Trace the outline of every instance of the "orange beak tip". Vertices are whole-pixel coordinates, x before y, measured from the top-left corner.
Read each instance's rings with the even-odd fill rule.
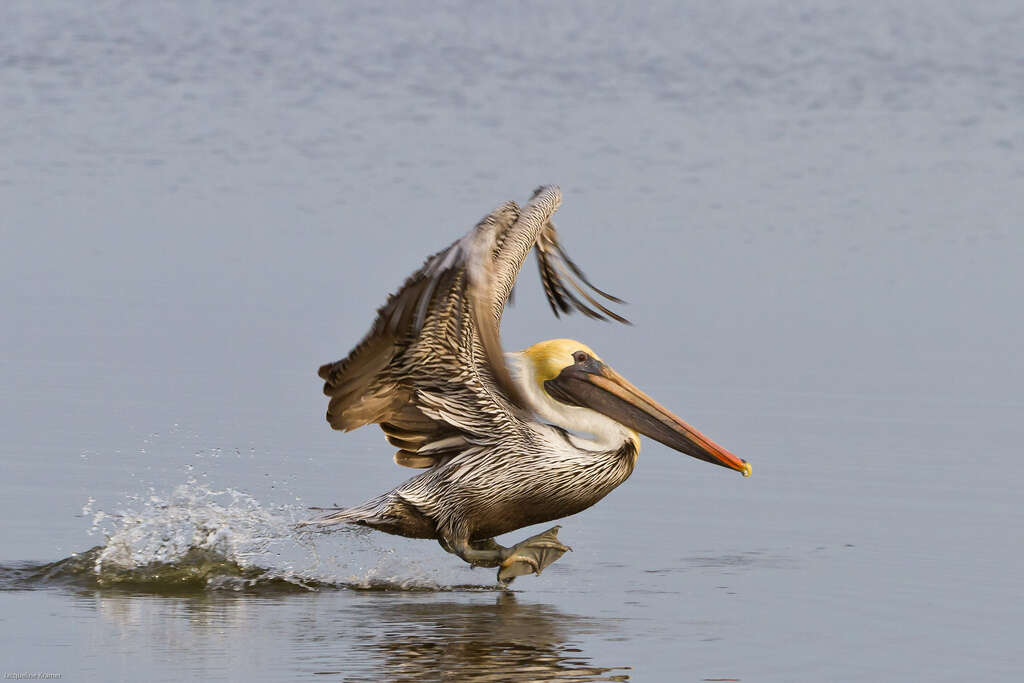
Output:
[[[743,462],[743,469],[741,470],[743,477],[747,477],[751,476],[752,468],[751,464],[745,461],[741,461]]]

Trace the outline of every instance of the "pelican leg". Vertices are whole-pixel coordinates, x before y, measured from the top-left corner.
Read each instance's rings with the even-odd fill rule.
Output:
[[[473,542],[464,540],[453,542],[441,541],[442,547],[460,557],[473,566],[490,567],[498,567],[498,581],[506,585],[518,576],[533,573],[538,574],[572,548],[561,543],[556,535],[561,526],[556,526],[546,531],[531,537],[511,547],[502,547],[491,538]]]
[[[498,544],[492,538],[475,541],[470,541],[466,544],[470,550],[482,551],[501,550],[507,550],[506,548]],[[475,563],[466,558],[462,553],[455,549],[456,544],[450,544],[444,537],[438,537],[438,542],[445,551],[457,555],[476,566],[497,566],[497,564],[484,564],[480,562]],[[487,562],[486,557],[481,562]]]
[[[505,555],[510,549],[499,545],[492,538],[481,541],[473,541],[461,540],[453,541],[440,538],[439,543],[445,550],[456,555],[474,567],[496,567],[500,565]]]

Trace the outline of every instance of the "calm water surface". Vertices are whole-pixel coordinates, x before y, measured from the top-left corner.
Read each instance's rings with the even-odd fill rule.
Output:
[[[3,318],[1,370],[0,670],[62,674],[64,680],[545,680],[939,681],[1016,680],[1021,674],[1024,398],[1022,289],[1024,166],[1024,10],[1015,2],[867,8],[860,3],[655,3],[640,10],[579,3],[472,4],[276,3],[140,5],[102,2],[7,2],[0,7],[0,308]],[[560,183],[566,199],[556,221],[570,252],[598,285],[629,300],[633,328],[551,317],[530,263],[502,331],[508,349],[561,335],[582,339],[631,380],[755,466],[750,480],[646,442],[633,478],[598,506],[563,522],[562,538],[575,549],[544,573],[497,591],[491,570],[471,570],[430,542],[351,532],[308,537],[292,530],[309,506],[358,503],[403,479],[378,431],[331,432],[315,368],[346,353],[367,329],[377,306],[419,263],[505,199],[524,200],[539,183]]]

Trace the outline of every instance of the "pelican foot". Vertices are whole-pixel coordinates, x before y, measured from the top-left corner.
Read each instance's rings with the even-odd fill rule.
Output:
[[[501,563],[497,575],[498,582],[507,585],[517,576],[534,573],[539,575],[543,570],[572,548],[561,543],[556,535],[561,526],[555,526],[550,529],[527,539],[507,549],[507,554]]]

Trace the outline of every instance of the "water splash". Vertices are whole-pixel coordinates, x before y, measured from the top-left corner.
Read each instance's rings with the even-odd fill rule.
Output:
[[[124,510],[113,516],[98,511],[93,518],[93,530],[104,531],[108,541],[96,557],[94,571],[99,576],[151,565],[172,565],[192,553],[221,557],[244,567],[256,565],[260,556],[273,551],[276,545],[287,544],[292,538],[290,528],[294,523],[284,505],[276,510],[265,508],[250,496],[233,489],[216,490],[191,481],[175,488],[165,499],[151,490],[141,508]]]
[[[451,563],[452,558],[420,541],[393,539],[365,529],[343,527],[325,535],[296,525],[311,514],[304,507],[293,505],[265,506],[248,494],[231,488],[215,489],[191,479],[163,496],[151,488],[146,495],[128,497],[128,505],[114,513],[97,510],[91,498],[82,511],[93,516],[90,534],[103,534],[107,541],[87,551],[50,564],[26,564],[0,568],[0,588],[13,589],[59,584],[98,588],[118,588],[157,593],[207,591],[267,592],[335,589],[423,591],[492,590],[496,585],[481,586],[459,581],[464,570]]]

